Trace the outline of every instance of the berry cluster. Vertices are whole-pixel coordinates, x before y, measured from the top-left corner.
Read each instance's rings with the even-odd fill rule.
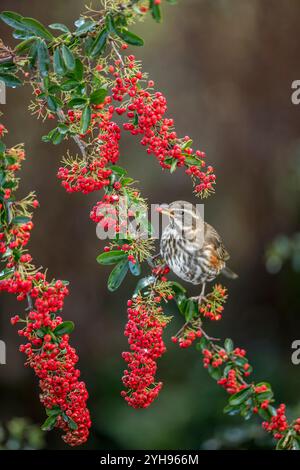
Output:
[[[288,423],[285,412],[287,407],[283,404],[281,404],[276,411],[276,415],[272,416],[270,422],[264,421],[262,425],[265,430],[269,432],[272,432],[275,438],[280,440],[283,436],[282,432],[283,434],[288,428]]]
[[[240,383],[237,376],[237,371],[234,369],[230,369],[228,372],[226,377],[221,377],[223,378],[219,379],[217,383],[220,385],[225,389],[228,394],[234,394],[245,388],[245,385]]]
[[[202,301],[199,311],[204,317],[209,319],[213,321],[219,321],[222,317],[222,313],[224,309],[223,305],[226,301],[227,297],[227,290],[223,286],[219,285],[215,285],[212,292]]]
[[[297,418],[295,421],[294,425],[293,427],[296,432],[296,433],[300,435],[300,418]]]
[[[157,396],[162,386],[162,382],[156,383],[155,378],[157,367],[156,363],[157,359],[163,355],[166,350],[162,337],[163,331],[167,323],[165,318],[162,314],[162,308],[154,304],[151,306],[140,297],[136,299],[128,301],[128,322],[125,329],[125,334],[128,338],[128,342],[130,346],[130,352],[124,352],[122,356],[128,365],[128,369],[124,371],[123,383],[128,390],[122,392],[122,395],[130,406],[134,408],[147,408]]]
[[[111,230],[115,233],[119,233],[121,229],[127,226],[127,220],[121,217],[119,209],[120,209],[118,202],[120,198],[117,191],[113,190],[110,194],[107,194],[103,196],[102,200],[98,201],[90,213],[90,217],[92,221],[100,225],[103,230],[107,232]]]
[[[87,439],[91,424],[88,410],[86,406],[88,395],[84,382],[80,381],[80,373],[76,366],[78,359],[75,349],[69,345],[69,334],[73,328],[72,322],[64,322],[59,314],[63,307],[64,299],[68,292],[65,282],[59,281],[48,282],[45,275],[38,270],[31,264],[32,258],[25,250],[33,225],[29,209],[38,205],[33,194],[18,202],[14,201],[12,191],[9,197],[5,197],[6,187],[0,186],[0,195],[4,196],[0,209],[1,222],[0,245],[4,268],[2,272],[4,279],[0,280],[0,290],[16,295],[19,301],[28,300],[28,312],[23,320],[18,314],[10,320],[13,325],[20,323],[23,327],[18,332],[21,337],[25,339],[27,343],[20,345],[20,351],[25,353],[27,357],[26,364],[34,370],[38,378],[41,390],[40,399],[46,410],[48,417],[44,426],[45,431],[54,427],[62,429],[65,434],[63,438],[65,442],[73,446],[83,444]],[[15,176],[15,171],[20,168],[20,163],[25,157],[23,149],[18,147],[2,152],[0,162],[1,170],[5,176],[4,181],[10,181],[10,186],[14,192],[18,186],[18,180]]]
[[[154,84],[152,80],[147,81],[146,75],[141,72],[141,67],[133,55],[127,57],[125,65],[119,71],[114,71],[115,85],[112,90],[114,100],[121,102],[125,96],[129,97],[128,101],[115,110],[120,114],[127,113],[128,122],[124,123],[124,129],[130,131],[132,135],[142,135],[141,143],[147,148],[147,153],[155,156],[163,168],[173,171],[178,167],[186,167],[186,173],[195,180],[195,192],[204,197],[212,192],[216,180],[211,165],[206,168],[205,153],[198,150],[194,152],[191,146],[192,142],[189,137],[179,138],[174,128],[174,120],[165,117],[167,109],[167,100],[162,93],[153,91]],[[146,88],[141,85],[146,81]]]
[[[119,153],[120,127],[112,120],[114,113],[121,115],[125,113],[129,121],[122,126],[134,135],[143,135],[141,143],[147,148],[147,153],[155,155],[163,169],[174,171],[178,167],[184,167],[195,183],[195,192],[204,197],[214,190],[215,177],[212,166],[206,167],[205,158],[205,153],[191,148],[192,141],[189,137],[179,138],[174,128],[173,119],[164,118],[167,108],[167,102],[162,93],[153,91],[154,82],[146,79],[146,75],[141,72],[141,67],[133,55],[128,55],[123,63],[119,59],[104,70],[101,64],[96,67],[96,72],[100,74],[106,73],[114,77],[111,88],[112,96],[107,96],[102,104],[93,106],[94,110],[92,114],[89,126],[84,134],[80,134],[80,122],[82,118],[82,111],[69,109],[63,124],[72,134],[76,133],[82,141],[82,145],[92,149],[92,154],[87,150],[85,157],[81,160],[75,159],[64,159],[64,166],[58,170],[58,177],[68,192],[81,192],[85,194],[102,189],[109,186],[111,172],[109,165],[114,164],[118,161]],[[113,100],[123,104],[115,107],[111,104]]]
[[[204,367],[210,370],[214,376],[213,370],[217,368],[220,372],[222,367],[224,368],[217,379],[217,383],[223,387],[230,394],[234,394],[245,388],[245,382],[244,378],[249,376],[252,370],[252,369],[246,357],[246,351],[239,348],[232,349],[231,341],[227,341],[224,348],[217,346],[211,342],[207,342],[207,345],[202,347],[203,361]]]
[[[214,369],[224,364],[228,359],[228,355],[225,350],[226,349],[218,348],[215,350],[203,349],[203,364],[205,368],[207,368],[211,365]]]
[[[180,348],[187,348],[191,346],[194,342],[202,336],[201,323],[199,320],[195,320],[185,324],[179,331],[176,335],[172,337],[172,340],[174,344],[178,343]]]
[[[119,151],[120,129],[118,125],[111,120],[114,107],[109,107],[107,112],[100,113],[100,112],[92,114],[91,121],[91,129],[98,128],[99,132],[95,139],[94,154],[90,155],[88,159],[64,159],[65,166],[59,168],[58,174],[58,178],[62,180],[63,187],[69,192],[81,192],[86,195],[91,192],[98,191],[110,185],[110,177],[113,171],[107,166],[110,164],[115,164],[119,157]],[[74,118],[81,120],[81,111],[74,114],[73,110],[69,110],[68,116]],[[109,98],[105,101],[109,102]],[[82,139],[86,136],[82,135]],[[69,124],[67,120],[66,124]]]
[[[62,310],[65,296],[68,295],[68,289],[62,282],[48,283],[42,273],[37,273],[33,279],[33,286],[29,293],[34,300],[34,306],[24,320],[16,316],[11,319],[13,324],[20,322],[26,325],[17,332],[28,341],[20,347],[20,351],[25,353],[27,357],[26,364],[33,368],[40,381],[41,393],[40,398],[48,413],[55,409],[54,418],[52,425],[62,429],[66,433],[63,439],[70,445],[80,445],[87,440],[91,423],[86,404],[88,394],[84,382],[80,381],[80,371],[75,368],[78,358],[75,349],[69,345],[69,336],[66,332],[72,330],[72,324],[68,322],[63,322],[62,317],[56,314]]]

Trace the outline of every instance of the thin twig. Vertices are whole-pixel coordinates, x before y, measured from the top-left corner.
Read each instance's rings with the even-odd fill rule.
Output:
[[[125,65],[123,59],[122,55],[119,52],[113,39],[111,39],[110,42],[114,51],[122,65],[123,66]]]
[[[9,54],[11,55],[3,57],[0,58],[0,62],[1,64],[3,63],[10,62],[12,59],[14,62],[15,56],[13,54]]]

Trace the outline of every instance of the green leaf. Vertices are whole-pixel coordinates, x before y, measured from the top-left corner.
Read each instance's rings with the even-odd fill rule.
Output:
[[[53,408],[49,409],[51,408],[46,408],[46,412],[47,416],[57,416],[61,414],[62,412],[61,408],[58,406],[53,406]]]
[[[92,93],[90,96],[90,103],[93,104],[97,105],[103,103],[107,95],[107,90],[103,88],[100,88]]]
[[[58,128],[54,128],[46,135],[42,137],[42,141],[45,142],[51,142],[55,145],[56,145],[60,144],[63,140],[64,139],[64,135],[63,134],[59,132]]]
[[[78,81],[70,79],[66,81],[61,84],[61,89],[64,91],[70,91],[74,89],[79,86],[79,85]]]
[[[127,174],[127,170],[126,170],[123,168],[119,166],[115,165],[114,165],[110,168],[114,171],[113,172],[120,176],[123,176]]]
[[[188,299],[184,308],[184,315],[187,322],[192,320],[195,315],[196,317],[199,313],[198,304],[198,302]]]
[[[155,20],[157,22],[161,22],[162,18],[160,5],[155,3],[154,4],[154,0],[150,0],[150,9],[151,7],[152,16]]]
[[[0,19],[8,25],[15,29],[20,29],[27,30],[27,28],[22,22],[23,18],[21,15],[14,12],[8,11],[3,11],[0,15]]]
[[[12,189],[16,187],[17,183],[15,180],[9,180],[11,181],[7,181],[3,184],[3,188],[8,189]]]
[[[28,53],[29,59],[29,65],[32,70],[35,69],[35,65],[37,60],[37,40],[34,40],[30,48],[29,55]]]
[[[227,353],[231,353],[232,352],[234,347],[233,342],[230,338],[227,338],[224,343],[225,349]]]
[[[251,406],[250,407],[247,405],[242,405],[241,413],[240,413],[242,417],[246,420],[248,420],[252,417],[253,413]]]
[[[83,80],[84,72],[84,68],[82,63],[80,59],[78,58],[76,58],[75,62],[75,66],[74,75],[77,81],[81,82]]]
[[[271,417],[272,415],[273,417],[273,415],[270,409],[268,409],[272,407],[269,407],[265,409],[261,408],[258,409],[258,413],[265,421],[269,421]]]
[[[0,280],[3,280],[9,277],[10,277],[10,275],[14,273],[14,269],[6,269],[8,268],[4,269],[1,273],[0,271]]]
[[[93,46],[94,42],[94,40],[92,36],[89,36],[85,37],[83,42],[84,50],[84,54],[89,57],[90,57],[91,50]]]
[[[248,386],[248,387],[240,391],[235,394],[230,396],[229,400],[229,404],[233,406],[237,406],[241,404],[245,401],[252,395],[253,391],[251,386]]]
[[[133,178],[127,177],[129,178],[123,178],[122,181],[122,185],[125,186],[132,185],[130,184],[134,183],[135,180]]]
[[[129,264],[128,261],[127,256],[126,258],[119,262],[112,271],[109,277],[108,282],[108,287],[109,291],[113,292],[116,291],[123,281],[128,271]]]
[[[101,253],[96,259],[99,264],[104,265],[111,265],[117,263],[121,260],[125,258],[127,258],[127,254],[123,251],[119,250],[112,250],[112,251]]]
[[[65,45],[63,45],[61,49],[63,60],[65,65],[68,70],[73,71],[75,70],[76,63],[75,62],[75,58],[71,50]]]
[[[234,359],[234,363],[239,367],[245,366],[244,365],[249,362],[248,361],[247,358],[243,357],[235,357]]]
[[[31,219],[30,217],[22,216],[17,216],[12,219],[11,223],[15,225],[21,225],[26,224],[31,221]]]
[[[4,153],[6,149],[6,145],[1,141],[0,142],[0,153],[2,154]]]
[[[78,425],[77,424],[74,420],[69,417],[68,418],[68,425],[70,429],[74,431],[78,429]]]
[[[116,32],[117,34],[122,40],[131,45],[138,46],[143,46],[144,44],[144,42],[142,38],[131,32],[126,29],[117,29]]]
[[[69,28],[65,25],[61,23],[52,23],[54,24],[50,24],[49,27],[50,29],[57,30],[67,33],[71,33],[70,32]]]
[[[50,60],[48,49],[44,41],[39,41],[37,45],[38,59],[38,65],[42,76],[47,76],[49,68]]]
[[[81,126],[80,130],[81,134],[85,134],[89,128],[89,127],[91,120],[91,110],[90,106],[86,106],[83,111],[82,113],[81,122]]]
[[[276,446],[276,450],[286,450],[288,447],[289,440],[285,434],[281,439],[278,440]]]
[[[137,296],[140,291],[141,291],[155,282],[155,277],[153,276],[147,276],[147,277],[140,279],[138,282],[134,292],[133,297]]]
[[[10,60],[6,61],[8,62],[4,62],[0,63],[0,72],[5,73],[9,72],[10,73],[17,71],[15,70],[17,69],[15,63]]]
[[[20,43],[16,46],[15,51],[18,53],[22,53],[29,50],[33,42],[35,42],[35,38],[31,38],[26,40],[25,40]]]
[[[209,365],[207,370],[208,370],[209,375],[215,380],[219,380],[222,376],[222,369],[219,367],[214,367],[210,365]]]
[[[134,126],[137,126],[139,122],[139,117],[137,113],[135,111],[133,122]]]
[[[33,35],[33,33],[27,31],[17,30],[13,32],[13,36],[15,39],[22,40],[32,39],[36,39],[36,36]]]
[[[57,128],[59,132],[63,135],[66,135],[69,131],[69,127],[66,125],[62,123],[60,124],[59,124]]]
[[[198,343],[197,342],[196,349],[202,351],[208,347],[209,345],[209,340],[203,336],[202,337]]]
[[[171,175],[173,172],[174,174],[174,172],[177,168],[178,160],[176,159],[175,158],[172,162],[170,170]]]
[[[262,402],[266,400],[271,400],[273,397],[273,392],[270,390],[263,392],[257,394],[257,400],[260,402]]]
[[[224,413],[230,415],[228,416],[232,416],[240,413],[240,407],[235,407],[230,405],[226,405],[224,409],[223,410]]]
[[[185,317],[185,312],[187,304],[188,301],[186,295],[181,293],[182,294],[176,294],[175,299],[180,313]]]
[[[91,31],[95,28],[96,24],[93,20],[86,20],[82,25],[78,27],[74,34],[76,35],[74,36],[79,36],[86,33]]]
[[[299,436],[294,436],[293,439],[292,446],[292,450],[300,450],[300,440]]]
[[[73,98],[73,99],[69,101],[68,106],[71,108],[81,108],[85,106],[87,102],[87,99],[85,98]]]
[[[109,33],[115,32],[115,25],[114,20],[112,16],[113,15],[108,14],[105,19],[106,28]]]
[[[50,94],[47,98],[47,103],[50,110],[50,111],[55,112],[58,110],[59,106],[59,104],[55,96],[51,95]]]
[[[42,430],[44,431],[48,431],[52,430],[55,426],[57,418],[57,415],[52,415],[47,418],[41,427]]]
[[[75,326],[73,322],[71,321],[64,321],[64,322],[57,326],[53,331],[55,335],[63,336],[62,335],[73,333],[71,332],[73,331]]]
[[[95,40],[90,50],[90,56],[91,58],[95,58],[99,56],[103,51],[106,45],[108,34],[108,33],[105,27],[98,35]]]
[[[47,87],[49,93],[54,94],[59,94],[61,90],[60,86],[56,84],[52,83],[49,83]]]
[[[141,272],[141,266],[139,262],[137,260],[136,263],[129,262],[129,268],[131,273],[135,276],[140,276]]]
[[[53,62],[54,72],[59,75],[63,75],[65,71],[64,64],[59,48],[56,48],[53,57]]]
[[[22,83],[15,75],[11,74],[6,74],[0,73],[0,81],[2,81],[4,82],[6,86],[14,88],[22,85]]]
[[[185,164],[192,166],[201,166],[201,160],[198,158],[191,156],[186,156],[185,159]]]
[[[31,18],[22,18],[22,23],[28,30],[33,32],[34,33],[38,36],[49,41],[53,41],[54,37],[45,27],[45,26],[35,19]]]
[[[49,333],[48,332],[48,328],[43,327],[39,329],[36,332],[37,337],[42,339],[43,337],[44,339],[45,334]]]
[[[184,150],[185,150],[191,147],[193,143],[193,139],[192,141],[191,139],[187,141],[182,145],[181,149]]]
[[[187,291],[181,284],[175,281],[172,281],[171,285],[172,289],[175,293],[186,293]]]

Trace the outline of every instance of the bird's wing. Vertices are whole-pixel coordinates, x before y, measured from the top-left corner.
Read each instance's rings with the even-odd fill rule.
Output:
[[[226,261],[231,257],[225,248],[225,247],[220,236],[216,230],[210,225],[206,223],[205,224],[205,243],[211,244],[214,246],[217,253],[219,257],[222,261]]]

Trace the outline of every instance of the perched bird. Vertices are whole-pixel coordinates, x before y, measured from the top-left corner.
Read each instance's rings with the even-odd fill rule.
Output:
[[[230,257],[223,244],[221,237],[213,227],[204,221],[197,211],[195,206],[190,203],[183,201],[176,201],[166,206],[162,206],[158,211],[169,216],[169,223],[163,231],[160,244],[160,253],[163,259],[172,271],[181,279],[196,285],[202,285],[202,290],[198,299],[200,303],[204,295],[206,282],[212,281],[221,273],[233,279],[239,277],[227,267],[226,264]]]

